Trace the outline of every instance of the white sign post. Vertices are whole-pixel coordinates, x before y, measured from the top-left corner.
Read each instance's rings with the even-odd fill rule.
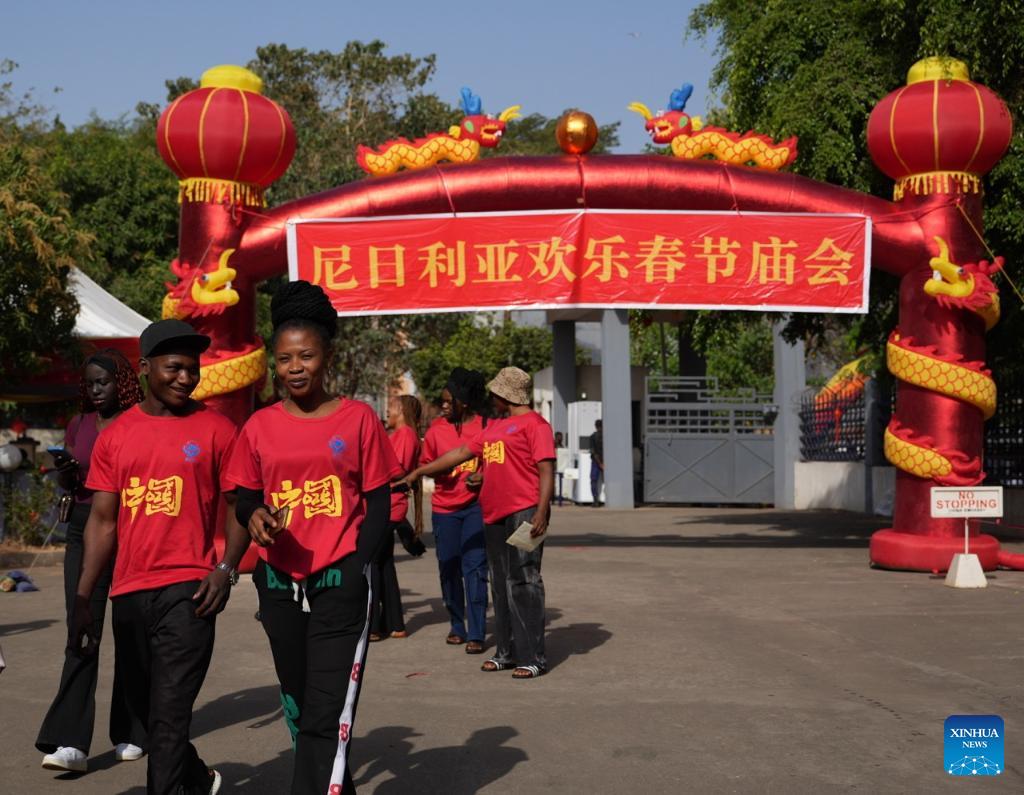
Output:
[[[978,556],[969,552],[969,518],[1000,518],[1003,514],[1003,495],[1001,485],[980,487],[932,487],[930,498],[930,509],[932,518],[964,518],[964,552],[955,554],[950,564],[945,582],[947,586],[959,588],[987,588],[987,582]]]

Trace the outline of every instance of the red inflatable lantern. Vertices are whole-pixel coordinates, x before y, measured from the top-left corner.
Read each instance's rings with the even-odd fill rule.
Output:
[[[867,134],[870,153],[877,166],[896,182],[894,193],[898,201],[906,193],[921,195],[956,191],[977,193],[980,189],[979,175],[987,173],[1000,159],[1008,147],[1012,133],[1012,122],[1008,109],[996,94],[984,86],[971,82],[966,64],[947,58],[929,58],[918,62],[909,70],[907,85],[891,93],[876,106],[869,119]]]
[[[164,299],[163,316],[182,318],[213,339],[202,359],[201,380],[194,397],[207,401],[238,422],[251,413],[254,388],[265,378],[266,364],[262,342],[254,332],[256,282],[231,261],[254,214],[239,212],[239,207],[263,207],[265,188],[284,173],[294,156],[296,140],[292,122],[283,108],[261,95],[262,81],[255,73],[238,66],[220,65],[204,72],[200,87],[179,97],[162,113],[157,130],[157,147],[164,160],[180,179],[181,224],[179,256],[170,266],[177,279]]]
[[[296,144],[294,128],[288,115],[279,105],[261,95],[262,81],[254,73],[236,66],[213,67],[203,75],[200,88],[180,96],[161,115],[157,130],[157,143],[160,154],[181,181],[181,199],[187,201],[224,201],[254,205],[263,205],[263,190],[283,174],[292,160]]]

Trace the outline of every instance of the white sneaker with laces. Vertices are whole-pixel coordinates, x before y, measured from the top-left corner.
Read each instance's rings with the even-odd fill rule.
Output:
[[[114,754],[117,761],[134,761],[140,759],[144,754],[143,749],[136,745],[129,743],[120,743],[115,746]]]
[[[42,768],[46,769],[76,772],[86,772],[88,766],[86,753],[74,747],[59,747],[54,753],[45,755],[42,761]]]

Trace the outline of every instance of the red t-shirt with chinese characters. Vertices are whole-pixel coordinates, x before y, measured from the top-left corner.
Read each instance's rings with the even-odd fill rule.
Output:
[[[220,492],[234,488],[223,480],[223,469],[232,450],[237,430],[229,419],[202,404],[187,416],[151,416],[136,405],[126,411],[100,433],[92,452],[87,488],[121,495],[117,521],[117,552],[110,597],[205,578],[217,563],[214,542]]]
[[[479,458],[473,458],[448,472],[433,476],[435,487],[432,497],[431,508],[432,512],[442,514],[453,513],[467,507],[477,499],[477,493],[470,491],[465,484],[465,479],[479,468]],[[467,444],[482,431],[482,422],[479,416],[474,416],[459,427],[443,418],[439,418],[432,423],[424,438],[421,459],[421,464],[429,463],[450,451]]]
[[[538,462],[556,458],[552,428],[548,422],[534,410],[524,414],[491,421],[468,445],[471,451],[482,458],[484,466],[484,480],[480,498],[484,521],[492,525],[518,511],[538,505],[540,495]]]
[[[403,474],[407,474],[417,466],[420,450],[420,442],[417,432],[409,426],[402,426],[389,435],[389,440]],[[391,494],[391,506],[390,521],[399,522],[406,518],[409,504],[409,493],[405,492],[395,492]]]
[[[367,404],[343,397],[334,412],[322,417],[304,418],[291,415],[280,402],[254,413],[242,428],[225,476],[234,485],[263,491],[265,503],[274,508],[290,506],[285,529],[276,534],[274,544],[257,551],[268,564],[300,580],[354,552],[365,511],[363,495],[401,476],[401,471],[381,421]]]

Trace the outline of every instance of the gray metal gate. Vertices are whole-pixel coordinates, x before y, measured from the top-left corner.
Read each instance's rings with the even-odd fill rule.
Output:
[[[688,377],[650,377],[644,407],[644,498],[646,502],[679,503],[720,503],[743,504],[773,503],[774,498],[774,440],[772,427],[776,412],[770,396],[747,390],[725,396],[720,394],[715,379]]]

